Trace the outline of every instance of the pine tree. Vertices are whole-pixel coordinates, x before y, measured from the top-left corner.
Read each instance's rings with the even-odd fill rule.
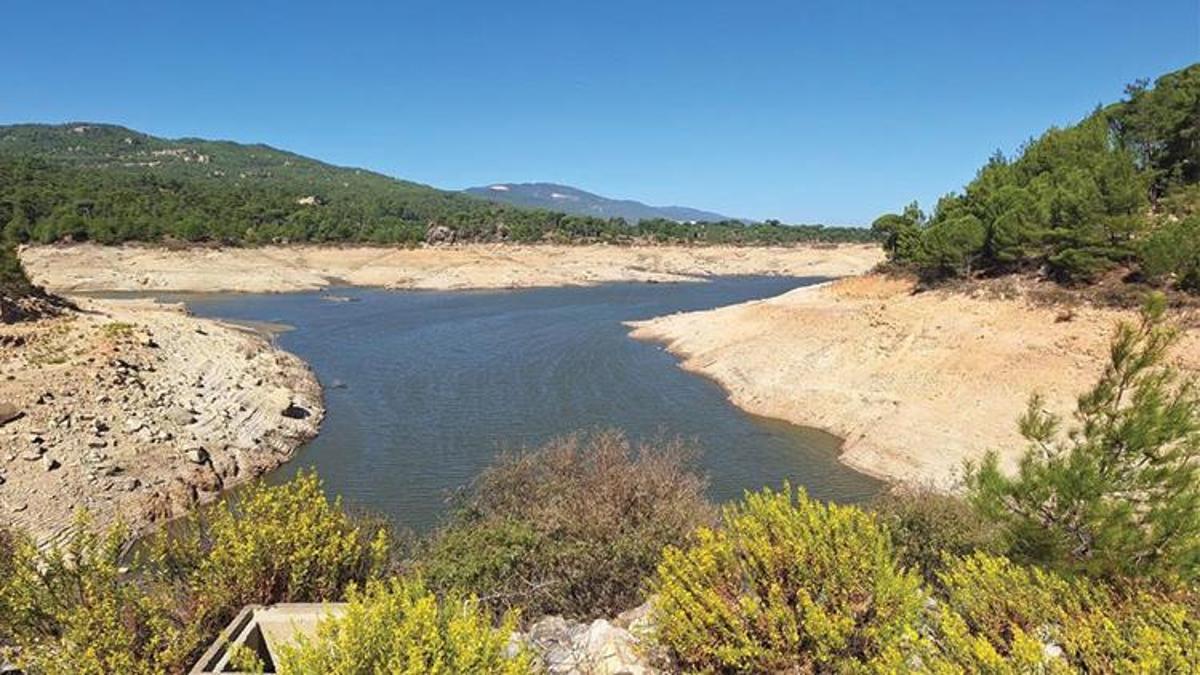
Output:
[[[1020,423],[1021,434],[1032,443],[1013,477],[1000,472],[996,453],[990,453],[981,465],[969,472],[970,495],[976,507],[1005,526],[1015,556],[1067,570],[1108,577],[1148,578],[1163,581],[1200,579],[1200,403],[1194,383],[1166,361],[1179,336],[1178,328],[1164,321],[1165,299],[1157,293],[1146,302],[1139,324],[1121,323],[1111,343],[1110,361],[1096,385],[1079,398],[1075,417],[1078,425],[1065,436],[1060,433],[1061,419],[1043,410],[1041,398],[1034,396]]]

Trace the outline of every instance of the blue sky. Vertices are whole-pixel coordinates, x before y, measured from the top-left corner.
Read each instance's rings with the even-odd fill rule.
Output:
[[[464,2],[427,0],[404,2],[70,2],[6,0],[0,39],[0,122],[105,120],[163,136],[200,136],[270,144],[336,163],[360,166],[449,189],[502,181],[553,181],[656,204],[679,204],[757,218],[776,217],[790,222],[869,223],[876,215],[918,197],[927,206],[941,193],[960,187],[995,148],[1011,151],[1048,125],[1071,123],[1100,103],[1119,99],[1125,83],[1200,61],[1200,4],[1197,0],[1109,1],[765,2],[742,1]]]

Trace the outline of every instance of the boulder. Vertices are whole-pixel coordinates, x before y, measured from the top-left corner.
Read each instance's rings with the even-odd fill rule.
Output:
[[[186,426],[195,422],[194,414],[190,411],[178,406],[173,406],[163,416],[169,421],[180,426]]]
[[[0,428],[24,416],[23,411],[13,404],[6,402],[0,402]]]
[[[547,672],[556,675],[647,675],[658,672],[643,654],[637,639],[627,630],[604,619],[597,619],[589,624],[569,622],[559,616],[548,616],[532,625],[523,638],[540,657]]]
[[[312,414],[306,409],[291,402],[281,413],[283,416],[292,419],[306,419]]]
[[[583,636],[582,643],[582,650],[590,667],[590,672],[596,675],[641,675],[652,672],[648,666],[640,662],[636,641],[627,630],[617,627],[602,618],[594,621]]]
[[[195,447],[185,450],[185,457],[191,462],[197,464],[203,464],[209,461],[209,455],[206,449],[202,447]]]
[[[442,225],[431,225],[427,228],[426,239],[427,243],[434,244],[453,244],[456,238],[456,231],[449,227]]]

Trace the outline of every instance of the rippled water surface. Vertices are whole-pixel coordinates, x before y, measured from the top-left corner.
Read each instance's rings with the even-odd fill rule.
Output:
[[[820,432],[750,415],[732,406],[716,383],[678,369],[677,360],[658,345],[631,340],[621,322],[769,297],[818,280],[778,278],[726,278],[707,283],[657,285],[635,284],[505,291],[415,292],[347,288],[323,293],[191,296],[185,299],[196,315],[285,324],[295,328],[277,336],[281,345],[309,362],[325,386],[328,412],[320,435],[271,480],[284,479],[302,467],[317,467],[329,490],[356,504],[391,515],[398,524],[420,531],[431,526],[444,511],[447,492],[467,482],[502,449],[533,445],[580,428],[617,427],[635,438],[681,435],[699,445],[699,467],[710,476],[712,497],[727,500],[746,490],[790,480],[822,498],[856,502],[876,494],[880,484],[836,462],[837,439]]]

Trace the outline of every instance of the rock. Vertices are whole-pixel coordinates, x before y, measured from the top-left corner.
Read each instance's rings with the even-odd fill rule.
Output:
[[[591,624],[583,638],[583,649],[589,668],[589,672],[598,675],[641,675],[652,671],[644,664],[640,663],[636,641],[628,631],[614,626],[604,619],[598,619]]]
[[[37,446],[21,454],[21,458],[27,461],[39,461],[46,451],[45,448],[41,446]]]
[[[145,427],[145,423],[141,419],[135,418],[130,418],[125,421],[123,427],[125,432],[130,434],[139,432]]]
[[[180,407],[176,406],[171,408],[165,413],[164,417],[168,420],[180,426],[186,426],[195,422],[194,414],[190,411]]]
[[[107,459],[107,455],[97,449],[91,449],[84,456],[84,461],[93,464],[97,464],[102,462]]]
[[[191,462],[197,464],[203,464],[209,461],[209,453],[202,447],[194,447],[185,451],[185,457]]]
[[[306,409],[293,403],[291,403],[280,413],[285,417],[292,419],[306,419],[312,414]]]
[[[34,445],[40,445],[44,444],[45,440],[41,434],[37,433],[32,433],[27,436],[27,440],[29,444]]]
[[[0,428],[24,416],[23,412],[13,404],[5,402],[0,402]]]
[[[431,244],[438,244],[440,243],[453,244],[456,238],[456,231],[449,227],[442,225],[430,225],[426,233],[426,241]]]
[[[0,485],[3,485],[6,481],[6,477],[5,479],[4,475],[0,474]]]
[[[108,441],[103,439],[98,438],[95,438],[88,440],[87,445],[89,448],[96,449],[102,449],[108,447]]]
[[[52,471],[58,469],[61,465],[57,460],[47,455],[42,457],[42,464],[45,471]]]
[[[623,628],[631,632],[635,636],[641,636],[649,629],[652,612],[652,604],[648,601],[637,607],[626,611],[618,615],[613,622],[616,626]]]
[[[540,656],[547,672],[557,675],[646,675],[657,672],[641,656],[636,638],[627,630],[602,619],[586,624],[568,622],[559,616],[549,616],[534,624],[524,638]]]
[[[43,392],[39,397],[36,402],[40,405],[45,405],[50,403],[54,401],[56,396],[51,392]]]

